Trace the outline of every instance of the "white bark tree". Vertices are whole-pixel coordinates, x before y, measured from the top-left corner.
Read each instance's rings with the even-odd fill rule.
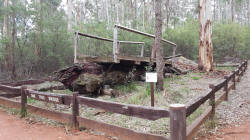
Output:
[[[212,71],[213,69],[213,56],[212,37],[212,30],[211,21],[212,17],[211,0],[200,0],[199,5],[199,20],[200,24],[199,41],[199,69],[202,70],[209,72],[207,71]]]

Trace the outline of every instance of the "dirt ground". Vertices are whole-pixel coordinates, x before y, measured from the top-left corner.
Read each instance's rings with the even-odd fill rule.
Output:
[[[207,135],[202,136],[199,140],[250,140],[250,83],[250,70],[248,69],[245,74],[242,78],[240,83],[237,84],[236,89],[236,90],[229,93],[229,101],[227,102],[223,102],[216,110],[217,121],[217,125],[215,129],[211,130]]]
[[[65,129],[62,127],[51,126],[45,125],[40,123],[30,124],[25,119],[21,119],[14,115],[10,115],[6,112],[2,110],[0,110],[0,140],[110,140],[104,136],[102,136],[86,133],[88,132],[81,132],[66,134]]]
[[[228,125],[220,129],[219,130],[215,135],[205,136],[204,136],[198,140],[250,140],[250,122],[245,122],[245,123],[238,126],[230,125],[230,126]]]

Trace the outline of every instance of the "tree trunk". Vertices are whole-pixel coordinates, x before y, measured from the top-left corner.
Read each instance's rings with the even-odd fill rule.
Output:
[[[72,30],[72,0],[67,0],[67,13],[68,19],[67,17],[68,23],[68,32],[71,32]]]
[[[15,53],[14,47],[15,49],[15,43],[16,29],[15,13],[15,10],[12,16],[13,27],[12,30],[12,38],[11,53],[10,57],[11,65],[11,78],[14,80],[16,78],[15,67],[15,63],[14,58],[15,54],[14,51]]]
[[[161,7],[162,1],[160,0],[156,0],[155,3],[155,37],[156,53],[156,60],[157,78],[158,80],[157,85],[157,89],[162,91],[163,89],[163,70],[164,66],[163,57],[163,51],[161,43],[162,35],[162,18]]]
[[[41,57],[41,41],[42,43],[41,39],[42,25],[41,21],[42,23],[42,10],[41,12],[42,8],[41,5],[40,0],[36,0],[36,4],[38,7],[37,11],[38,10],[39,11],[36,18],[39,20],[36,21],[35,38],[36,38],[35,43],[35,50],[34,54],[39,57]]]
[[[211,0],[200,0],[199,5],[199,11],[200,9],[199,16],[200,27],[199,38],[199,69],[202,70],[206,71],[208,72],[213,70],[213,53],[212,40],[211,36],[212,36],[211,15]]]
[[[165,6],[166,10],[166,28],[168,28],[169,18],[169,0],[166,0]]]
[[[9,52],[10,48],[9,39],[9,19],[8,14],[7,12],[4,16],[4,20],[3,31],[3,35],[6,41],[5,44],[5,67],[8,71],[9,69]],[[4,0],[4,7],[7,8],[8,6],[8,0]]]
[[[234,19],[235,11],[235,0],[231,0],[231,14],[232,22],[234,22],[235,18]]]

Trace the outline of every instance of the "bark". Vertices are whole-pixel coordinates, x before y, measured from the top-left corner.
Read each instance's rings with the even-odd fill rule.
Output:
[[[169,18],[169,0],[166,0],[165,6],[166,10],[166,28],[168,28]]]
[[[199,66],[198,66],[200,70],[206,71],[208,72],[213,70],[213,53],[212,40],[211,36],[212,36],[211,15],[211,0],[200,0],[199,5],[199,11],[200,9],[199,16],[200,25],[199,40]]]
[[[34,52],[36,56],[41,57],[41,41],[42,43],[41,39],[41,35],[42,27],[41,27],[42,25],[41,24],[42,20],[41,9],[42,11],[41,7],[40,0],[36,0],[36,3],[38,7],[39,12],[40,11],[37,16],[36,18],[40,19],[38,20],[37,20],[36,24],[35,39],[36,37],[35,48],[35,52]]]
[[[160,0],[156,0],[155,3],[155,37],[156,53],[156,60],[157,78],[158,80],[157,85],[157,89],[162,91],[163,89],[163,71],[164,67],[163,56],[163,49],[161,44],[162,34],[162,18],[161,7],[162,1]]]
[[[234,22],[235,18],[235,0],[231,0],[231,14],[232,22]]]
[[[67,13],[68,19],[67,17],[68,21],[68,31],[71,32],[72,30],[72,0],[67,0]]]
[[[15,16],[16,18],[15,11],[12,16],[13,27],[12,30],[12,38],[11,53],[10,57],[11,65],[11,78],[14,80],[16,78],[15,67],[15,62],[14,60],[15,52],[14,48],[15,50],[15,43],[16,29],[16,25]]]
[[[8,71],[9,69],[9,54],[10,46],[8,38],[9,40],[9,18],[7,12],[4,16],[4,20],[3,31],[3,35],[7,41],[6,40],[5,47],[5,67]],[[7,8],[8,6],[8,0],[4,0],[4,7]]]

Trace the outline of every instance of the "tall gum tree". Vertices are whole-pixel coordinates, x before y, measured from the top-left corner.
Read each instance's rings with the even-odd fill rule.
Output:
[[[7,11],[4,16],[4,20],[3,31],[3,35],[6,41],[5,44],[5,67],[8,71],[9,69],[9,53],[10,49],[9,38],[9,16]],[[4,1],[4,6],[7,10],[8,6],[8,0],[4,0],[3,3]]]
[[[157,85],[156,85],[158,90],[163,90],[163,78],[164,80],[163,74],[163,70],[165,65],[163,59],[163,49],[161,44],[162,36],[162,14],[161,10],[162,0],[156,0],[155,3],[155,37],[156,55],[156,64],[157,76],[158,82],[157,80]]]
[[[200,0],[199,3],[199,20],[200,26],[199,39],[199,69],[208,72],[213,70],[213,56],[212,37],[212,28],[211,23],[212,15],[211,0]]]

